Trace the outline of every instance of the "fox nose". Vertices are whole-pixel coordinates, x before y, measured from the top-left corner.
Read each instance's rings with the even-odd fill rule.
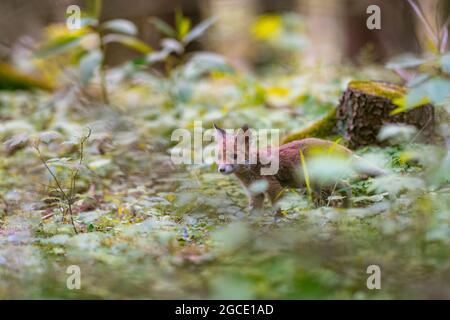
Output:
[[[220,173],[224,173],[226,171],[225,167],[220,167],[219,170]]]

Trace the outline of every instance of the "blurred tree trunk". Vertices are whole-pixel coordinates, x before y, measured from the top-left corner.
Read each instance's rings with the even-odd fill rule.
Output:
[[[217,17],[217,22],[211,31],[211,35],[208,39],[215,51],[225,56],[238,68],[245,69],[249,69],[249,61],[251,61],[255,53],[252,46],[252,41],[250,33],[251,24],[256,14],[256,0],[248,0],[244,1],[238,0],[210,0],[210,14]]]
[[[345,33],[347,34],[345,48],[345,55],[362,64],[374,62],[384,62],[394,56],[407,52],[419,52],[420,49],[414,31],[414,15],[411,11],[408,4],[405,0],[346,0],[348,10],[346,14],[345,25]],[[367,9],[369,5],[376,5],[380,7],[381,13],[381,30],[376,29],[372,30],[368,29],[366,23],[370,14],[366,13]]]
[[[307,0],[299,0],[300,12],[304,15],[311,41],[311,45],[307,56],[308,62],[320,60],[330,63],[340,63],[343,59],[364,64],[374,62],[383,62],[395,55],[407,52],[419,52],[419,47],[414,32],[414,16],[405,0],[339,0],[325,0],[321,1]],[[366,12],[368,5],[378,5],[381,10],[381,30],[368,30],[366,23],[369,16]]]
[[[11,54],[11,50],[17,40],[24,36],[31,37],[37,37],[41,35],[41,29],[51,23],[64,21],[67,7],[72,4],[79,4],[81,0],[76,1],[64,0],[57,1],[51,0],[32,1],[26,0],[2,0],[0,3],[0,60],[8,60]]]
[[[318,61],[323,61],[329,63],[338,63],[342,61],[344,38],[342,21],[343,9],[345,9],[345,1],[327,0],[318,1],[314,0],[299,0],[299,10],[304,16],[307,30],[311,43],[307,51],[305,64],[314,63]]]

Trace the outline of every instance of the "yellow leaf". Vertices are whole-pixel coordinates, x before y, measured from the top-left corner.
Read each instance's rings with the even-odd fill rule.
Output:
[[[405,151],[401,153],[398,159],[401,164],[404,165],[411,160],[416,159],[417,157],[417,153],[413,151]]]
[[[333,153],[333,152],[336,148],[337,145],[341,142],[342,138],[343,137],[339,137],[339,138],[335,140],[331,147],[329,148],[328,152],[329,154]]]
[[[173,202],[176,198],[177,197],[173,194],[169,194],[165,197],[169,202]]]
[[[288,89],[281,87],[268,87],[270,88],[266,88],[266,93],[270,95],[281,96],[287,96],[289,93],[289,89]]]
[[[267,14],[269,15],[263,15],[258,18],[255,22],[252,27],[252,32],[255,37],[260,40],[265,40],[272,39],[277,37],[281,31],[282,25],[282,21],[280,15]]]
[[[312,201],[312,190],[310,185],[310,181],[308,172],[304,155],[301,149],[300,148],[300,152],[301,164],[305,180],[306,187],[307,189],[308,195],[311,201]]]

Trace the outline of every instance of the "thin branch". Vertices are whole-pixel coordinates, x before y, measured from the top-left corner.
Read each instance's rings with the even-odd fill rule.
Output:
[[[67,195],[62,187],[59,182],[59,181],[53,172],[49,167],[46,161],[43,157],[38,146],[36,144],[34,147],[38,154],[39,158],[45,167],[52,177],[56,184],[59,190],[63,196],[66,200],[68,199]]]
[[[80,143],[80,151],[79,166],[81,166],[84,158],[84,145],[85,143],[89,138],[91,136],[92,130],[91,128],[88,128],[88,134],[81,138]],[[77,167],[77,168],[73,174],[71,180],[70,197],[71,201],[73,198],[73,194],[76,187],[76,179],[78,175],[79,171],[79,167]]]
[[[68,197],[66,193],[60,184],[59,181],[56,176],[53,172],[49,167],[46,161],[43,157],[38,146],[37,147],[37,143],[34,147],[37,152],[39,156],[39,158],[45,167],[52,177],[56,184],[63,197],[67,202],[70,217],[71,223],[76,234],[78,234],[78,232],[73,219],[73,213],[71,205],[71,201]]]
[[[61,185],[58,179],[54,173],[50,168],[42,155],[37,143],[34,146],[34,147],[38,154],[39,158],[48,172],[49,172],[63,198],[67,203],[71,223],[73,227],[76,234],[79,234],[75,224],[73,217],[72,203],[73,203],[74,192],[76,185],[76,179],[78,175],[79,171],[79,166],[72,175],[71,180],[71,186],[68,195],[64,190]],[[89,127],[89,131],[87,135],[83,137],[80,141],[80,154],[79,165],[81,165],[84,157],[84,144],[90,136],[92,131]]]

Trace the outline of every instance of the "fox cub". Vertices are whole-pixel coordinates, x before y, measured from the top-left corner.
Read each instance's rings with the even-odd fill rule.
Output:
[[[238,134],[231,134],[214,124],[216,131],[216,136],[218,155],[218,172],[222,174],[234,174],[239,180],[249,196],[249,207],[251,211],[255,210],[259,211],[263,208],[264,200],[267,195],[273,206],[281,196],[285,188],[309,188],[315,205],[324,203],[324,196],[329,196],[335,191],[345,191],[344,206],[350,206],[351,199],[351,187],[339,176],[325,182],[314,181],[314,177],[308,178],[304,169],[309,160],[318,152],[322,152],[333,157],[339,157],[351,161],[359,178],[374,177],[385,174],[384,170],[369,163],[345,147],[334,142],[315,138],[308,138],[291,142],[272,149],[270,147],[257,151],[251,148],[251,131],[247,125],[243,126]],[[274,154],[278,152],[278,170],[272,174],[261,174],[261,169],[268,166],[262,159],[264,154],[269,157]],[[258,193],[250,192],[250,186],[257,180],[267,180],[267,187],[264,192]],[[239,158],[245,161],[235,161]],[[251,157],[255,161],[248,161]]]

